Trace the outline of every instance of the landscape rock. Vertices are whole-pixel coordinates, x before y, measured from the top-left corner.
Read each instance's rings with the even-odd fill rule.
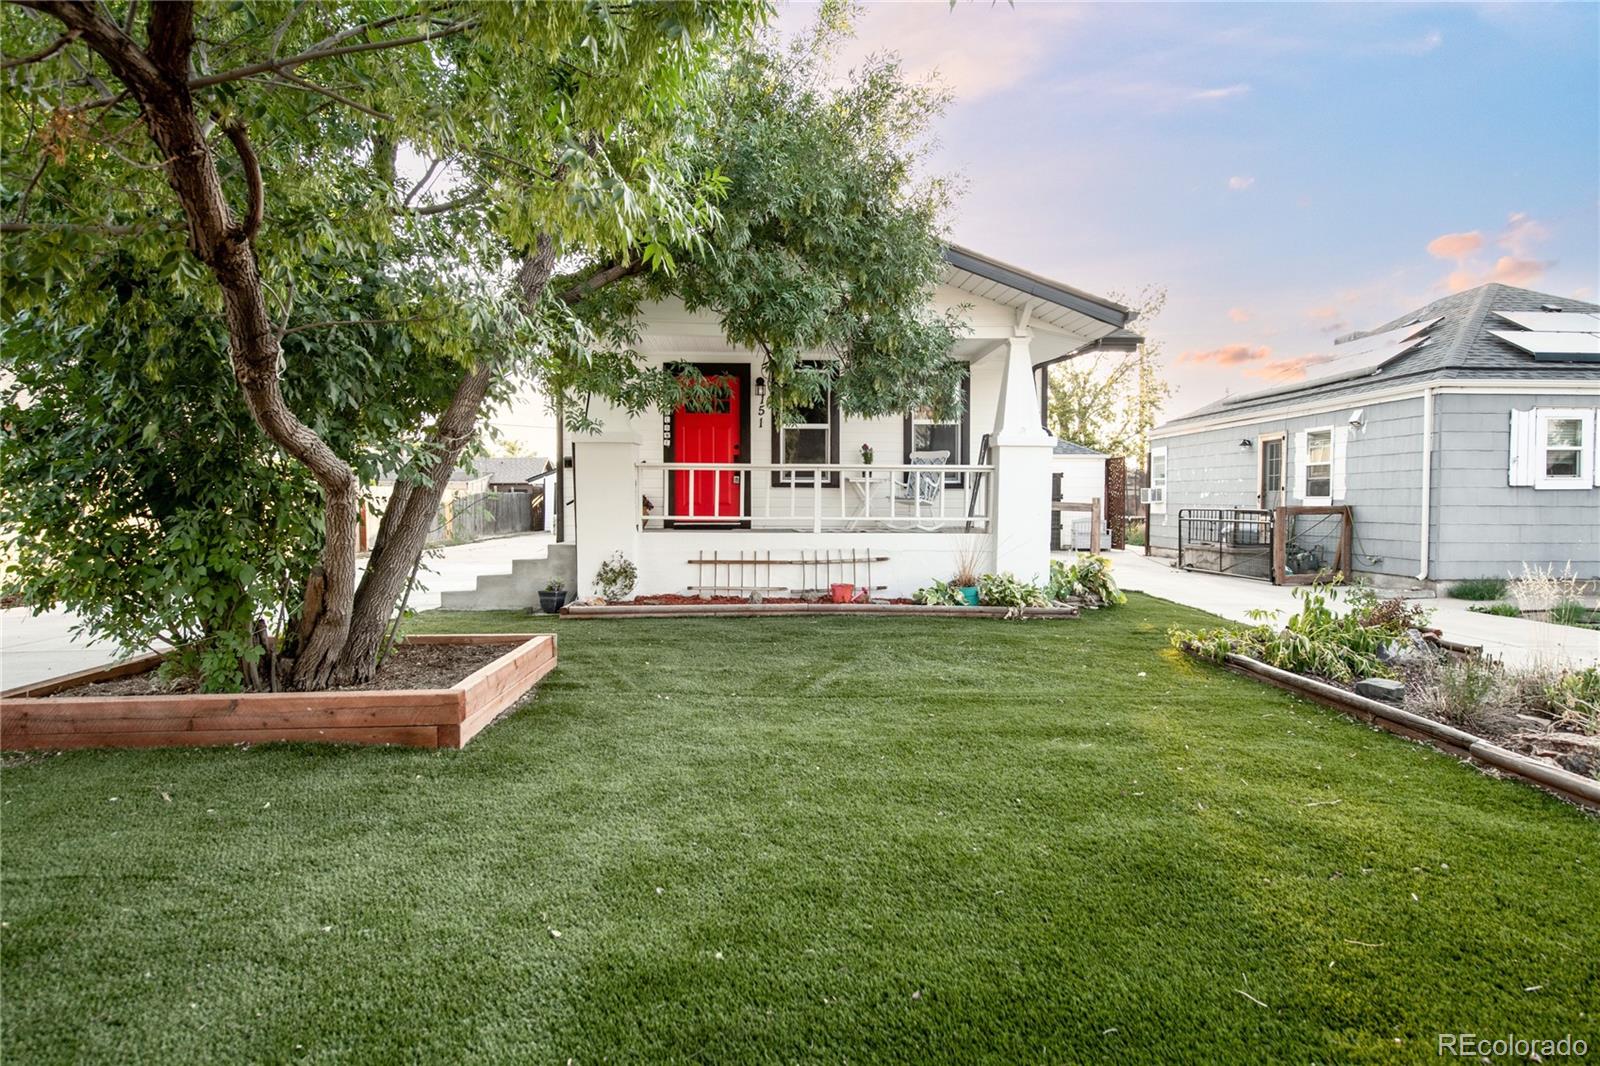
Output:
[[[1356,682],[1355,691],[1360,695],[1396,704],[1403,700],[1405,689],[1404,684],[1396,680],[1381,678],[1366,678]]]

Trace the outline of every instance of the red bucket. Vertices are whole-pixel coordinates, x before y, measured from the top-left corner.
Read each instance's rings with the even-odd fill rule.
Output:
[[[855,594],[855,586],[851,583],[832,583],[830,587],[832,603],[845,604],[853,601]]]

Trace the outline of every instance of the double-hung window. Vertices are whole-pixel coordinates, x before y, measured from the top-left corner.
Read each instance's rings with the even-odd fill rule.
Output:
[[[831,387],[825,387],[818,398],[787,413],[787,417],[781,426],[774,424],[772,445],[773,461],[779,464],[808,464],[829,465],[839,463],[839,411]],[[775,471],[772,480],[773,486],[812,486],[816,480],[816,471],[802,469],[791,471]],[[838,484],[838,472],[822,472],[822,485],[835,488]]]
[[[1597,483],[1595,425],[1597,411],[1589,408],[1535,408],[1528,410],[1512,410],[1511,426],[1510,484],[1549,490],[1593,488]]]
[[[1151,448],[1150,457],[1149,484],[1148,497],[1152,513],[1166,514],[1167,462],[1167,447]]]
[[[1304,477],[1304,489],[1303,496],[1307,502],[1318,501],[1325,503],[1331,502],[1332,494],[1334,454],[1332,428],[1307,431],[1305,436]]]

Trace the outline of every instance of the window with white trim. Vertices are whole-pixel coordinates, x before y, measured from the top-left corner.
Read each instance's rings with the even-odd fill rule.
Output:
[[[1152,513],[1166,514],[1167,460],[1167,447],[1152,448],[1150,453],[1149,490],[1149,500]]]
[[[780,464],[837,464],[839,460],[839,409],[830,382],[813,402],[797,407],[781,425],[774,419],[773,442],[773,462]],[[771,482],[775,486],[811,486],[816,478],[816,471],[775,471]],[[822,475],[823,484],[828,487],[837,487],[838,472],[827,472]]]
[[[1595,470],[1596,448],[1595,433],[1596,411],[1583,408],[1535,408],[1527,411],[1512,411],[1509,483],[1543,490],[1588,489],[1596,484]]]
[[[1306,445],[1304,461],[1304,497],[1308,500],[1331,501],[1333,476],[1333,435],[1332,428],[1309,430],[1306,435]]]

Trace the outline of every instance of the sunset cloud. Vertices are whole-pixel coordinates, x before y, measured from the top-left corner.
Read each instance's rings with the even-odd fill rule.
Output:
[[[1230,190],[1237,191],[1242,191],[1248,189],[1254,184],[1255,180],[1254,176],[1240,175],[1228,177],[1227,186]]]
[[[1474,257],[1488,245],[1480,231],[1441,235],[1429,243],[1426,250],[1437,258],[1453,260],[1457,267],[1444,278],[1444,287],[1451,292],[1458,292],[1491,282],[1524,287],[1534,284],[1555,264],[1535,257],[1536,247],[1548,239],[1551,234],[1547,226],[1523,212],[1514,212],[1508,215],[1505,225],[1494,240],[1494,245],[1503,252],[1490,263]]]
[[[1252,317],[1249,311],[1240,307],[1233,307],[1228,310],[1227,317],[1233,322],[1242,324],[1249,321]]]
[[[1338,317],[1339,312],[1338,307],[1334,305],[1325,305],[1306,310],[1306,314],[1308,318],[1319,321],[1324,321]]]
[[[1426,249],[1430,255],[1440,259],[1460,261],[1481,249],[1485,243],[1482,233],[1478,231],[1465,232],[1444,234],[1435,238],[1427,244]]]
[[[1268,346],[1251,347],[1240,343],[1202,351],[1190,351],[1183,353],[1177,361],[1180,364],[1209,364],[1227,367],[1239,366],[1270,359],[1272,350]]]
[[[1305,379],[1310,369],[1332,361],[1333,357],[1329,355],[1308,355],[1270,361],[1260,365],[1248,366],[1241,371],[1245,376],[1260,379],[1270,383],[1289,383]]]

